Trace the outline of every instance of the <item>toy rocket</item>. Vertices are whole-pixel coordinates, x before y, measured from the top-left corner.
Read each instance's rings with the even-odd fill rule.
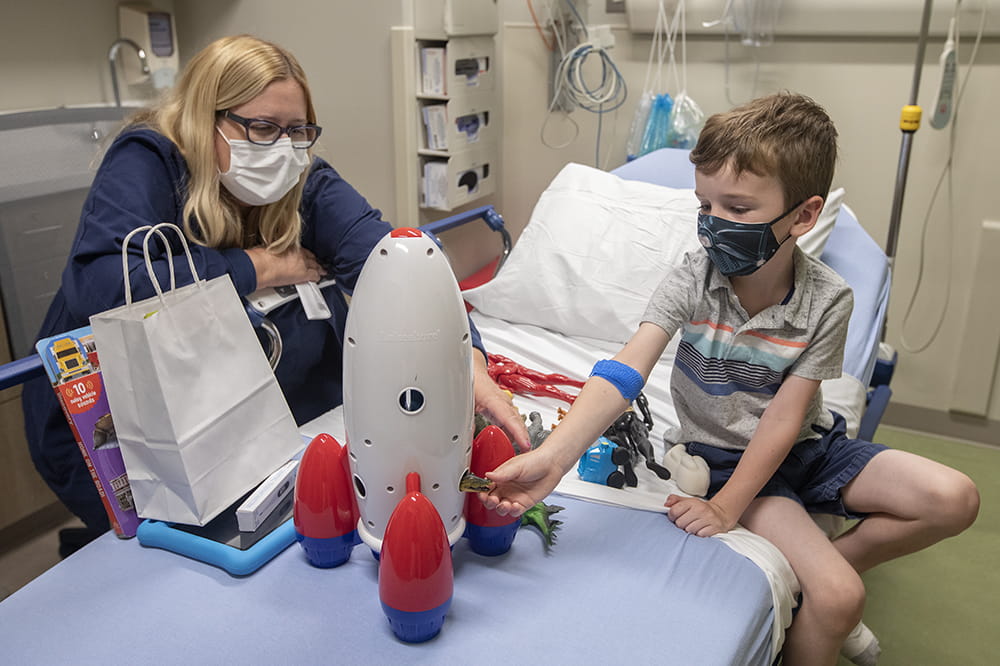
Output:
[[[339,566],[348,560],[353,547],[359,543],[356,527],[358,512],[351,483],[346,449],[329,434],[319,434],[311,441],[303,454],[296,479],[293,515],[296,537],[311,564],[324,568]]]
[[[348,446],[342,447],[329,435],[316,436],[302,458],[296,488],[295,523],[299,541],[312,565],[332,568],[348,560],[354,545],[363,541],[379,559],[379,597],[393,633],[401,640],[415,643],[432,639],[441,629],[451,603],[453,587],[451,547],[466,534],[475,553],[498,556],[510,548],[520,519],[503,518],[460,490],[460,482],[470,471],[482,476],[515,453],[510,441],[498,427],[486,428],[474,442],[472,339],[466,312],[452,269],[440,248],[417,229],[403,228],[392,231],[376,245],[360,274],[352,297],[345,330],[344,353],[344,414]]]
[[[505,553],[511,546],[521,523],[520,517],[501,516],[496,511],[487,509],[476,495],[468,495],[466,499],[467,536],[473,551],[479,554],[493,556]],[[470,468],[472,473],[481,476],[495,469],[515,454],[509,439],[500,428],[492,425],[483,429],[474,441]]]
[[[404,496],[407,474],[419,474],[423,493],[438,511],[450,544],[455,545],[465,530],[464,497],[457,486],[468,468],[474,427],[472,350],[469,324],[457,283],[447,258],[431,239],[413,228],[394,229],[376,245],[362,269],[353,294],[346,324],[344,352],[344,411],[350,463],[360,516],[358,535],[375,553],[379,553],[390,516]]]
[[[406,496],[394,509],[385,532],[379,567],[379,592],[381,604],[392,629],[399,639],[412,643],[423,642],[437,635],[442,627],[451,602],[453,589],[453,571],[450,545],[443,524],[428,497],[421,492],[421,481],[418,474],[412,473],[406,477]]]

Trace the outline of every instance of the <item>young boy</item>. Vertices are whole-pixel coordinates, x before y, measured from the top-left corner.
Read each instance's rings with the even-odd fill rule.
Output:
[[[823,408],[820,381],[841,375],[846,333],[853,302],[851,290],[837,274],[796,247],[796,240],[814,226],[831,184],[836,156],[836,129],[824,110],[807,97],[781,92],[709,118],[691,155],[699,200],[698,233],[705,250],[688,254],[681,268],[667,275],[653,296],[637,332],[612,361],[600,361],[568,414],[538,450],[517,456],[487,476],[497,484],[482,501],[503,514],[518,515],[550,493],[562,477],[636,395],[676,330],[683,331],[670,384],[687,451],[705,457],[711,468],[711,485],[706,499],[670,495],[665,502],[670,519],[686,532],[705,537],[730,530],[738,523],[773,542],[788,559],[802,586],[802,603],[785,639],[783,664],[834,664],[846,638],[860,623],[866,594],[859,574],[882,562],[921,549],[971,526],[978,512],[979,495],[970,478],[937,462],[845,436],[844,419]],[[807,514],[817,511],[864,519],[832,543]],[[877,658],[877,643],[870,639],[850,651],[860,661]]]

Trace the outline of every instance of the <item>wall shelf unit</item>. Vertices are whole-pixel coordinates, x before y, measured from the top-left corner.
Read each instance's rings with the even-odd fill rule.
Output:
[[[496,80],[496,54],[494,37],[497,27],[496,7],[490,1],[461,20],[449,15],[451,3],[439,8],[433,3],[417,3],[415,25],[392,28],[393,92],[397,206],[397,224],[415,227],[436,217],[431,211],[450,211],[494,193],[498,174],[499,97]],[[420,219],[423,210],[428,219]]]

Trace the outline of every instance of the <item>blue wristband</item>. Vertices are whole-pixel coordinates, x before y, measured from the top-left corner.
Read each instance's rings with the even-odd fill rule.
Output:
[[[600,377],[608,381],[618,389],[624,399],[629,402],[634,401],[639,394],[645,383],[640,373],[630,366],[614,360],[601,360],[596,363],[590,375]]]

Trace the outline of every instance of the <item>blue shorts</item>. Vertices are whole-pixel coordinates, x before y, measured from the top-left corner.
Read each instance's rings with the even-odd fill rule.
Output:
[[[877,454],[889,447],[847,437],[844,418],[834,412],[834,424],[830,431],[814,428],[821,437],[801,441],[795,444],[772,478],[764,486],[756,497],[775,496],[787,497],[799,503],[810,513],[828,513],[855,519],[864,518],[867,514],[851,512],[842,503],[841,491],[867,464]],[[704,457],[710,468],[710,484],[707,497],[713,497],[730,478],[744,452],[724,449],[696,442],[689,442],[686,446],[688,453]]]

